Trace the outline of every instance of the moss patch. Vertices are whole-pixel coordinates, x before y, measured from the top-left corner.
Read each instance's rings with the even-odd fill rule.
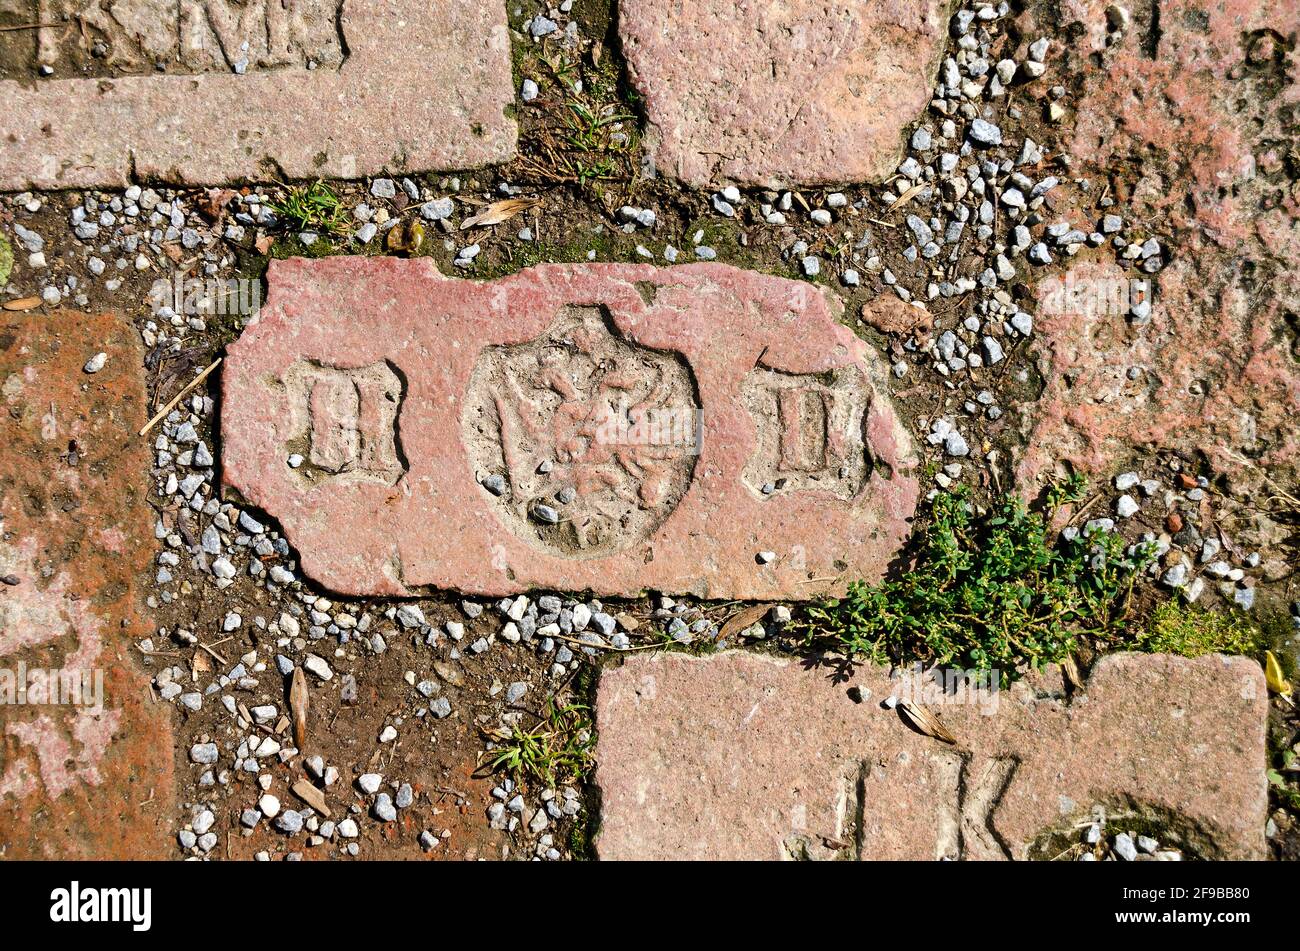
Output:
[[[1196,657],[1216,653],[1257,656],[1266,648],[1266,639],[1262,629],[1242,615],[1192,607],[1175,601],[1168,601],[1158,606],[1153,613],[1147,628],[1137,639],[1138,646],[1144,651],[1172,653],[1187,657]]]

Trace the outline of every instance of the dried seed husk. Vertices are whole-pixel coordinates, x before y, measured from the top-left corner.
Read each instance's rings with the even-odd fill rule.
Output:
[[[315,810],[326,818],[330,818],[331,813],[326,803],[323,792],[304,778],[299,778],[291,787],[292,791]]]
[[[719,632],[719,640],[725,639],[739,633],[760,621],[767,615],[770,609],[770,605],[757,605],[744,608],[731,615],[722,626]]]
[[[481,212],[464,220],[460,225],[460,230],[464,230],[474,227],[485,227],[501,223],[515,216],[540,204],[540,199],[529,197],[527,198],[514,198],[498,201],[491,204]]]
[[[923,733],[946,743],[957,745],[957,740],[947,729],[935,714],[910,700],[899,698],[897,708],[904,717],[914,726]]]

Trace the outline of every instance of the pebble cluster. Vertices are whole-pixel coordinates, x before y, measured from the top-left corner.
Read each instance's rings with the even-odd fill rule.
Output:
[[[1185,473],[1179,460],[1171,460],[1168,481],[1144,477],[1134,470],[1118,474],[1112,484],[1118,494],[1112,502],[1113,517],[1094,518],[1084,526],[1111,530],[1131,520],[1156,521],[1158,528],[1141,532],[1136,544],[1149,546],[1155,557],[1148,573],[1164,587],[1179,592],[1185,601],[1197,602],[1211,583],[1226,602],[1246,612],[1254,608],[1256,574],[1263,560],[1259,552],[1242,550],[1224,534],[1222,526],[1207,524],[1202,532],[1202,509],[1217,497],[1207,478]]]
[[[514,782],[508,778],[491,790],[495,801],[488,807],[487,816],[491,828],[515,834],[523,827],[538,837],[533,851],[537,858],[554,861],[562,858],[561,852],[555,847],[553,834],[547,831],[555,820],[579,815],[583,808],[581,795],[575,787],[564,785],[558,789],[547,788],[540,791],[538,805],[530,807]]]
[[[1098,810],[1091,821],[1084,826],[1074,851],[1076,861],[1183,861],[1185,857],[1183,851],[1175,845],[1163,844],[1153,836],[1126,831],[1113,832],[1107,829],[1107,818],[1103,811]],[[1112,820],[1109,824],[1113,827],[1119,823]]]
[[[232,302],[224,299],[224,281],[233,278],[237,262],[232,247],[251,247],[278,224],[265,195],[213,189],[198,196],[177,190],[132,185],[120,192],[98,191],[82,193],[68,214],[66,225],[81,252],[46,259],[47,239],[23,219],[33,220],[45,209],[45,199],[27,192],[10,198],[15,211],[14,234],[27,255],[26,262],[40,286],[39,295],[44,304],[89,307],[94,287],[111,296],[128,282],[143,277],[157,284],[149,293],[152,315],[140,329],[146,346],[178,350],[189,333],[205,331],[213,314],[226,314]],[[190,289],[181,284],[179,295],[164,277],[176,273],[198,282]]]
[[[730,646],[716,621],[708,617],[698,606],[667,596],[660,596],[650,617],[666,640],[682,646],[708,647],[712,650],[723,650]],[[776,604],[767,613],[765,618],[755,621],[736,634],[739,639],[747,641],[760,641],[779,634],[792,617],[790,607]],[[771,552],[763,552],[758,555],[761,562]]]
[[[357,702],[356,675],[335,670],[340,665],[354,670],[404,636],[430,649],[427,676],[408,669],[403,677],[411,690],[409,709],[388,716],[375,741],[380,747],[395,743],[411,722],[443,720],[456,714],[443,686],[465,682],[458,664],[500,645],[530,647],[549,663],[549,674],[555,682],[574,673],[584,657],[631,646],[626,632],[639,626],[634,617],[608,614],[601,602],[546,595],[503,599],[491,606],[465,599],[455,619],[432,621],[419,604],[406,602],[371,608],[335,602],[302,586],[288,542],[259,515],[221,500],[214,484],[215,463],[206,437],[214,408],[211,398],[196,393],[164,419],[155,440],[155,492],[160,501],[155,533],[161,544],[151,606],[195,595],[200,585],[220,592],[250,582],[262,591],[256,610],[229,599],[217,633],[210,637],[182,628],[162,629],[138,645],[145,657],[165,655],[176,646],[200,649],[190,671],[172,663],[158,671],[153,681],[159,697],[186,713],[197,713],[212,703],[224,710],[222,735],[198,735],[190,747],[190,760],[198,769],[197,787],[237,797],[246,785],[234,782],[235,773],[254,775],[262,797],[254,804],[233,803],[243,835],[250,835],[264,821],[291,840],[302,832],[308,847],[334,843],[344,855],[359,855],[361,833],[368,822],[392,822],[411,802],[411,785],[395,781],[380,789],[382,777],[365,772],[355,783],[360,799],[348,805],[348,816],[337,823],[304,802],[292,809],[279,806],[295,771],[306,768],[307,780],[324,791],[336,785],[341,770],[314,757],[303,758],[289,738],[289,711],[283,707],[284,686],[300,666],[314,686],[340,679],[340,700]],[[583,806],[575,789],[543,790],[526,823],[543,859],[560,857],[550,832],[543,835],[548,821],[575,815]],[[182,848],[191,857],[207,856],[218,840],[206,815],[220,807],[217,799],[194,805],[178,838]],[[233,666],[215,668],[209,659],[248,624],[266,650],[247,652]],[[517,705],[534,686],[525,680],[501,686],[502,727],[519,723]],[[435,848],[448,833],[424,830],[418,838],[425,849]],[[495,807],[487,818],[498,828]],[[516,790],[508,799],[523,801]]]

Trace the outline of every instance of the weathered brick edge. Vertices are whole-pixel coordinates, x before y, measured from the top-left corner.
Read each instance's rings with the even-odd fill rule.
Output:
[[[339,70],[280,70],[261,73],[133,76],[110,80],[72,79],[23,84],[0,80],[0,190],[122,187],[136,180],[161,180],[181,184],[213,184],[250,180],[362,177],[377,174],[461,169],[509,161],[515,153],[517,130],[504,111],[513,100],[509,37],[504,5],[476,0],[347,0],[340,19],[349,56]]]
[[[847,682],[835,683],[828,668],[770,656],[731,652],[702,659],[680,654],[638,655],[602,674],[597,699],[598,763],[595,778],[603,803],[596,850],[603,859],[777,859],[804,852],[829,859],[848,853],[863,859],[936,859],[945,842],[960,841],[964,858],[1024,858],[1037,835],[1103,803],[1135,803],[1179,814],[1193,825],[1198,843],[1214,858],[1265,859],[1267,691],[1260,666],[1251,659],[1216,655],[1191,660],[1168,655],[1115,654],[1099,660],[1080,695],[1063,700],[1059,681],[1021,682],[1003,695],[997,713],[986,716],[970,705],[934,707],[968,754],[913,731],[880,702],[892,692],[885,668],[860,667]],[[854,703],[847,691],[853,683],[871,692],[866,702]]]

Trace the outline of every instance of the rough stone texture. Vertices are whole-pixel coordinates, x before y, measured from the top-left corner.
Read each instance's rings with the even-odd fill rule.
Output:
[[[1073,0],[1062,5],[1062,25],[1083,24],[1062,72],[1081,75],[1082,88],[1068,149],[1076,160],[1071,174],[1091,178],[1094,194],[1060,189],[1069,200],[1055,211],[1094,225],[1103,211],[1117,211],[1171,248],[1172,261],[1155,279],[1155,303],[1149,323],[1133,325],[1120,314],[1045,314],[1037,323],[1047,390],[1032,411],[1030,434],[1018,473],[1029,488],[1066,460],[1082,471],[1103,471],[1136,450],[1170,447],[1204,455],[1212,469],[1229,477],[1235,488],[1260,488],[1263,466],[1279,486],[1295,485],[1300,452],[1300,317],[1300,186],[1283,142],[1294,141],[1295,112],[1300,103],[1300,61],[1288,46],[1300,30],[1300,5],[1252,0],[1161,0],[1157,35],[1135,27],[1105,53],[1106,0]],[[1075,267],[1075,279],[1124,277],[1113,264],[1084,263]],[[1107,180],[1124,184],[1114,209],[1095,207],[1096,189]],[[1104,68],[1088,67],[1086,56],[1104,55]],[[1136,380],[1126,374],[1133,365],[1144,370]]]
[[[35,312],[0,314],[0,404],[5,412],[4,449],[0,461],[0,576],[16,575],[17,586],[0,585],[0,667],[16,675],[20,662],[30,669],[103,669],[103,709],[64,705],[0,705],[0,858],[154,858],[164,854],[173,803],[173,746],[168,708],[154,705],[132,641],[154,633],[142,611],[141,581],[150,564],[151,513],[144,496],[150,444],[136,435],[146,416],[138,337],[120,316]],[[106,367],[91,377],[81,370],[88,358],[101,351],[111,354]]]
[[[504,6],[470,0],[345,0],[339,20],[347,54],[341,67],[254,69],[245,74],[205,72],[197,75],[135,75],[111,79],[55,79],[28,84],[0,80],[0,190],[124,185],[137,178],[206,185],[244,179],[337,177],[464,168],[510,159],[517,132],[503,112],[513,96]],[[230,0],[207,0],[207,5],[223,7]]]
[[[1037,836],[1088,813],[1097,804],[1180,816],[1187,839],[1205,858],[1265,858],[1267,694],[1260,665],[1246,658],[1119,654],[1102,658],[1080,694],[1067,701],[1043,679],[1033,687],[1023,682],[1000,695],[996,712],[985,713],[975,704],[932,706],[961,745],[958,749],[910,729],[897,712],[880,705],[892,690],[885,668],[858,668],[850,680],[871,695],[858,704],[827,669],[762,655],[730,652],[702,659],[679,654],[639,655],[602,674],[597,700],[597,782],[603,801],[597,852],[604,859],[723,859],[836,858],[844,850],[859,859],[1024,859]]]
[[[312,579],[345,593],[403,595],[431,586],[491,595],[542,588],[631,595],[646,588],[724,598],[802,598],[880,574],[906,533],[918,496],[909,438],[877,384],[878,364],[863,342],[835,321],[841,305],[811,285],[709,263],[671,268],[610,264],[542,266],[487,283],[445,278],[423,260],[337,258],[272,262],[267,305],[231,349],[223,372],[223,463],[226,482],[279,520]],[[285,461],[295,452],[305,460],[296,470]],[[499,477],[500,497],[488,488]]]
[[[890,294],[882,294],[862,307],[861,317],[864,322],[882,333],[904,337],[914,335],[923,337],[933,328],[933,316],[926,307],[903,301]]]
[[[945,4],[937,0],[841,0],[829,3],[800,0],[778,4],[749,0],[688,0],[684,3],[664,3],[659,0],[627,0],[620,4],[619,29],[632,81],[644,97],[649,140],[659,171],[698,187],[718,180],[770,187],[786,184],[876,180],[890,173],[901,157],[903,128],[926,106],[947,25]]]
[[[111,4],[88,3],[83,0],[41,0],[37,21],[48,25],[27,34],[36,40],[35,63],[59,73],[73,70],[77,59],[84,59],[95,42],[106,44],[115,71],[152,74],[160,64],[170,72],[243,72],[296,66],[300,68],[338,68],[345,57],[338,22],[338,0],[203,0],[112,0]],[[31,69],[25,57],[16,57],[19,67]],[[13,78],[32,78],[10,68]],[[61,26],[77,21],[77,30]]]

